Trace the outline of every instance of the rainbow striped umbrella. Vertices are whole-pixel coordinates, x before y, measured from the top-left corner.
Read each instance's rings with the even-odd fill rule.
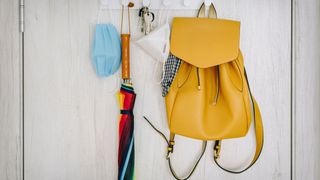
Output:
[[[134,140],[133,136],[134,130],[134,120],[133,109],[136,95],[133,88],[131,84],[123,83],[121,87],[119,94],[118,93],[120,107],[120,111],[119,132],[119,136],[118,159],[118,180],[130,180],[134,178]]]
[[[118,160],[118,180],[134,180],[134,122],[133,109],[136,95],[131,82],[130,73],[130,19],[129,8],[135,6],[131,1],[128,5],[128,14],[129,34],[123,34],[122,32],[123,16],[124,6],[122,6],[121,31],[122,60],[122,76],[123,82],[120,89],[118,95],[120,107],[119,135]]]

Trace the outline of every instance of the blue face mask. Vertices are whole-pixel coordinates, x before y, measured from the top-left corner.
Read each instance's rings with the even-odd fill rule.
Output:
[[[94,38],[92,53],[92,57],[95,68],[98,75],[98,76],[102,77],[106,77],[111,75],[115,73],[119,68],[121,63],[121,44],[120,37],[115,27],[111,24],[97,24],[95,33]]]

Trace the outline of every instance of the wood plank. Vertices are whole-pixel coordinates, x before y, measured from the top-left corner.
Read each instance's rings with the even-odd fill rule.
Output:
[[[294,50],[293,48],[295,64],[295,86],[294,129],[295,134],[294,137],[294,161],[294,179],[320,179],[320,147],[319,143],[320,131],[319,132],[320,124],[320,113],[319,109],[320,105],[320,60],[319,62],[320,53],[319,49],[320,45],[320,2],[317,0],[310,0],[306,1],[300,0],[294,0]]]
[[[91,35],[98,7],[96,1],[74,0],[63,1],[35,0],[25,2],[28,9],[26,16],[27,25],[26,42],[25,67],[26,79],[25,86],[26,100],[26,129],[25,134],[26,142],[26,180],[59,179],[117,179],[117,132],[118,104],[113,93],[107,92],[113,90],[116,81],[114,77],[100,79],[96,76],[90,59]],[[238,1],[216,1],[219,17],[241,20],[241,47],[244,55],[253,92],[259,103],[263,115],[265,128],[265,147],[261,158],[253,168],[246,173],[236,176],[224,173],[213,165],[211,143],[208,148],[205,157],[200,164],[192,179],[246,179],[254,177],[256,179],[289,179],[290,175],[290,1],[267,0],[256,2],[252,0]],[[138,93],[135,108],[136,179],[173,179],[171,175],[165,159],[166,147],[164,141],[142,120],[142,115],[148,116],[159,129],[168,134],[165,117],[164,102],[160,95],[160,86],[154,83],[153,70],[156,63],[132,42],[132,75],[135,89]],[[226,142],[223,146],[224,159],[223,164],[239,165],[243,160],[250,158],[253,145],[253,133],[249,134],[248,138]],[[200,149],[200,142],[177,136],[177,143],[173,160],[178,173],[185,173]],[[137,25],[138,20],[136,11],[132,11],[132,21],[133,38],[137,38],[139,29]],[[171,11],[171,16],[194,16],[195,11]],[[114,9],[111,13],[114,21],[119,28],[120,12]],[[108,18],[108,13],[104,11],[102,22],[106,22]]]
[[[216,6],[219,17],[237,19],[241,21],[241,46],[252,91],[259,104],[263,119],[265,140],[262,154],[254,166],[246,172],[236,176],[222,171],[217,166],[213,165],[212,152],[212,146],[210,146],[210,153],[206,153],[210,160],[207,160],[205,172],[204,170],[205,177],[219,177],[219,179],[290,179],[290,79],[290,40],[291,42],[290,32],[291,4],[289,0],[282,1],[272,0],[259,1],[249,0],[243,1],[216,1]],[[228,167],[237,168],[242,167],[250,161],[250,154],[254,149],[254,139],[253,132],[246,137],[235,140],[226,140],[222,147],[222,158],[226,159],[221,163]]]
[[[15,180],[22,179],[22,138],[22,134],[20,133],[21,127],[20,88],[20,78],[21,74],[20,69],[20,56],[19,21],[18,1],[6,0],[0,0],[0,25],[1,23],[0,32],[0,179]]]

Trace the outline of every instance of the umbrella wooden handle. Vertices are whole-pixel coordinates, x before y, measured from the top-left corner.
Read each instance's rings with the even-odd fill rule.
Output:
[[[130,79],[130,34],[121,34],[122,52],[122,79]]]

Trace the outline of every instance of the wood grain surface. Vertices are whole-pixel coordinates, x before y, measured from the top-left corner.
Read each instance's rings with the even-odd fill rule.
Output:
[[[76,0],[61,1],[35,0],[26,2],[27,10],[26,18],[25,61],[26,92],[25,121],[26,125],[25,134],[25,180],[56,179],[117,179],[117,136],[118,104],[114,95],[119,83],[116,77],[97,78],[90,59],[91,38],[98,8],[94,1]],[[253,0],[234,1],[215,1],[219,17],[241,20],[241,46],[245,59],[252,90],[260,105],[265,127],[265,145],[261,157],[255,166],[247,172],[240,175],[227,174],[219,169],[213,164],[212,153],[212,143],[208,146],[207,151],[192,179],[290,179],[290,43],[291,5],[289,0],[284,1],[266,0],[257,2]],[[137,95],[135,110],[136,167],[135,174],[137,179],[173,179],[169,171],[165,157],[165,142],[142,120],[142,115],[148,116],[157,127],[168,135],[165,116],[164,102],[160,95],[160,86],[155,82],[159,80],[159,73],[153,73],[157,63],[132,42],[131,53],[131,74]],[[243,166],[249,160],[254,149],[254,135],[251,130],[247,138],[224,141],[222,147],[221,163],[232,168]],[[198,141],[177,137],[177,143],[173,161],[178,173],[185,174],[201,148]],[[132,10],[133,42],[139,35],[137,12]],[[194,16],[196,11],[171,11],[170,16]],[[120,12],[115,10],[110,13],[116,25],[120,24]],[[110,21],[107,11],[102,14],[102,22]]]
[[[93,31],[98,11],[98,1],[74,0],[26,0],[25,67],[24,71],[25,81],[25,114],[24,121],[25,125],[24,180],[87,180],[117,179],[117,150],[118,104],[115,94],[119,86],[120,71],[116,76],[105,78],[97,77],[90,58]],[[207,147],[207,151],[197,170],[191,179],[224,179],[228,180],[249,179],[290,179],[291,93],[291,0],[258,0],[230,1],[214,1],[219,17],[241,21],[241,45],[252,90],[261,108],[265,129],[265,143],[263,152],[256,165],[243,174],[237,175],[225,173],[214,165],[212,155],[212,143]],[[319,118],[319,75],[319,21],[308,21],[319,19],[319,1],[310,0],[306,3],[295,0],[294,26],[296,70],[295,99],[296,118],[295,123],[295,179],[319,179],[319,171],[319,146],[317,142],[319,122],[315,119]],[[131,74],[137,95],[135,110],[136,179],[172,179],[165,157],[166,149],[165,143],[147,124],[141,117],[145,114],[161,131],[168,134],[165,116],[164,102],[159,84],[161,66],[133,42],[142,35],[139,32],[137,12],[135,9],[132,14]],[[18,1],[1,0],[0,5],[0,24],[6,24],[0,27],[0,141],[0,179],[22,179],[21,114],[21,64],[19,58]],[[248,163],[254,150],[254,134],[251,128],[248,137],[224,141],[222,145],[221,164],[233,168],[241,167]],[[185,174],[200,151],[201,142],[177,136],[173,160],[174,166],[179,174]],[[103,11],[100,22],[112,22],[119,28],[120,22],[120,10]],[[196,11],[184,10],[170,11],[170,16],[194,16]]]
[[[30,180],[100,180],[117,178],[118,104],[115,94],[120,84],[119,78],[121,73],[108,78],[97,78],[90,57],[92,39],[99,1],[73,0],[26,0],[25,67],[23,71],[21,56],[22,42],[18,27],[19,20],[18,1],[0,0],[0,7],[0,179],[7,180],[25,179]],[[248,171],[239,175],[228,174],[220,170],[213,162],[212,141],[208,145],[206,154],[191,179],[224,179],[228,180],[249,179],[267,180],[272,179],[320,179],[320,150],[319,141],[320,73],[319,52],[320,33],[320,3],[316,0],[259,0],[236,0],[220,1],[214,0],[219,18],[233,19],[241,21],[241,48],[243,52],[252,90],[261,108],[265,130],[265,144],[260,160]],[[161,66],[133,42],[142,35],[138,26],[137,10],[132,10],[131,73],[137,97],[135,109],[136,179],[172,179],[165,157],[166,143],[147,124],[142,118],[144,114],[162,131],[168,135],[168,129],[166,123],[164,103],[159,83]],[[255,146],[253,129],[251,128],[247,137],[238,139],[222,141],[221,164],[233,168],[244,167],[250,160]],[[178,174],[185,175],[200,151],[201,142],[178,136],[172,160]],[[120,10],[103,11],[101,18],[101,23],[112,22],[119,28],[120,22]],[[25,92],[24,121],[25,151],[23,156],[22,136],[23,138],[22,109],[23,96],[22,82],[23,72],[25,77]],[[169,10],[169,16],[195,16],[195,10]],[[156,11],[156,19],[160,15]],[[293,139],[291,148],[291,134]],[[293,105],[291,110],[291,97]],[[166,19],[163,15],[162,22]]]
[[[295,73],[294,94],[294,136],[294,151],[295,155],[294,160],[294,178],[298,180],[303,179],[320,179],[320,147],[319,143],[320,131],[319,132],[320,124],[320,70],[320,20],[320,2],[317,0],[294,0],[294,45],[293,54],[295,62],[294,67]]]
[[[2,0],[0,2],[0,180],[17,180],[22,178],[22,150],[21,117],[21,75],[20,50],[19,22],[18,19],[19,15],[18,8],[18,1]]]

